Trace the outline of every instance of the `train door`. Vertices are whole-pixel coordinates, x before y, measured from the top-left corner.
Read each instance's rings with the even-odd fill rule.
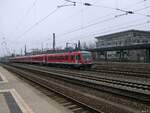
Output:
[[[46,57],[47,56],[43,55],[43,63],[47,62],[46,61]]]
[[[77,54],[75,54],[75,61],[76,65],[78,62],[77,58]]]
[[[45,64],[46,64],[48,60],[48,56],[46,55],[44,55]]]
[[[76,59],[76,63],[80,63],[80,58],[81,60],[80,54],[76,54],[75,59]]]

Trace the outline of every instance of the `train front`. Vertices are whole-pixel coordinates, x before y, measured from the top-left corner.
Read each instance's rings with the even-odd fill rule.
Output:
[[[84,67],[91,67],[93,63],[91,52],[85,51],[81,51],[82,59],[82,63]]]

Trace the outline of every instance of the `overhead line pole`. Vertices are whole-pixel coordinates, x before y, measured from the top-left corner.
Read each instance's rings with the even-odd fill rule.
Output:
[[[53,52],[55,52],[55,33],[53,33]]]

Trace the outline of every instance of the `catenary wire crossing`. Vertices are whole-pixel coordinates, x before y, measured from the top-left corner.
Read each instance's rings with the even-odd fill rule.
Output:
[[[96,5],[88,3],[82,3],[83,5],[88,6],[92,5],[96,7],[107,8],[112,10],[117,11],[117,10],[123,12],[122,14],[116,15],[115,16],[115,17],[104,19],[100,21],[93,23],[92,23],[88,25],[86,25],[81,28],[82,27],[73,30],[66,33],[65,33],[58,35],[58,37],[62,37],[64,36],[80,30],[88,28],[93,26],[99,24],[99,22],[105,23],[114,19],[115,20],[116,18],[131,14],[136,14],[144,16],[150,17],[149,15],[141,14],[142,13],[137,13],[138,11],[142,11],[149,8],[150,6],[147,6],[143,8],[135,10],[136,11],[128,11],[117,8],[110,7],[98,5]],[[57,12],[60,7],[56,7],[56,9],[55,9],[46,16],[42,18],[34,24],[31,26],[24,32],[18,37],[19,39],[23,38],[23,36],[29,32],[35,27],[37,26],[45,20],[51,15],[56,12]],[[148,0],[143,0],[139,2],[141,2],[141,3],[146,1]],[[61,4],[64,5],[68,2],[63,3],[65,4]],[[50,39],[48,39],[44,41],[42,42],[44,42],[48,40]],[[80,4],[81,4],[81,2],[77,2]]]
[[[150,15],[146,15],[138,13],[134,13],[137,11],[133,12],[135,11],[127,11],[122,9],[109,7],[107,6],[100,5],[96,5],[88,3],[78,2],[68,0],[64,0],[67,1],[65,3],[59,6],[51,12],[46,16],[41,19],[31,26],[24,32],[18,37],[22,37],[23,36],[30,31],[35,27],[41,23],[45,20],[51,15],[56,12],[59,8],[61,8],[62,5],[63,8],[63,5],[64,7],[67,2],[73,3],[66,6],[68,6],[73,4],[73,6],[76,6],[76,3],[82,4],[86,6],[93,6],[107,8],[114,10],[121,11],[121,12],[125,12],[125,14],[116,15],[115,19],[117,17],[126,15],[131,14],[138,14],[144,16],[150,17]],[[87,27],[90,26],[92,25],[87,25]],[[94,25],[93,23],[92,27]],[[142,10],[144,10],[143,8]],[[138,11],[140,11],[139,9]],[[84,28],[86,28],[85,26]],[[70,32],[69,33],[70,35]]]

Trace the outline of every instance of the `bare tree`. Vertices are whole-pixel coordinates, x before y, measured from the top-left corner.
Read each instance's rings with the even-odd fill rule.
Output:
[[[88,45],[88,49],[92,49],[96,48],[96,43],[89,43]]]
[[[81,48],[84,49],[88,49],[88,47],[86,43],[87,42],[83,42],[81,45]]]

